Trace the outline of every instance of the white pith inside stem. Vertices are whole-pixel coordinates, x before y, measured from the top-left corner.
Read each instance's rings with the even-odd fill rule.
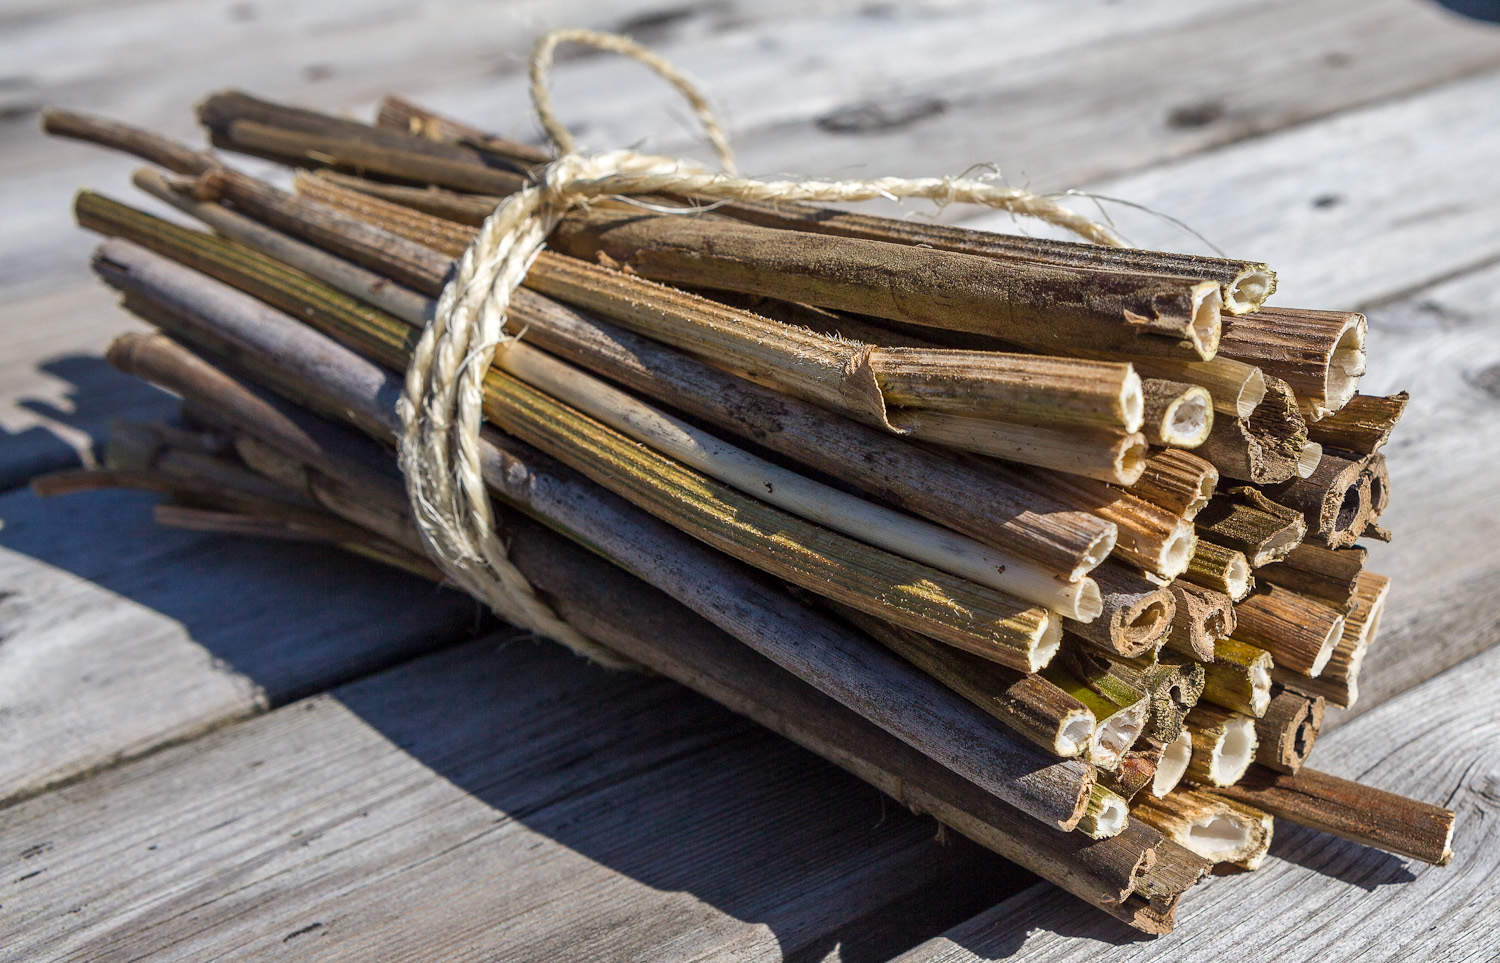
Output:
[[[1235,716],[1224,723],[1224,736],[1213,749],[1209,770],[1210,780],[1213,784],[1223,786],[1232,785],[1242,777],[1253,760],[1258,741],[1254,731],[1254,720],[1245,716]]]
[[[1154,774],[1151,789],[1152,794],[1159,798],[1164,796],[1179,784],[1187,769],[1192,754],[1192,742],[1190,733],[1184,729],[1164,752]]]
[[[1097,720],[1089,710],[1085,708],[1068,715],[1055,743],[1055,750],[1060,757],[1067,758],[1077,756],[1085,750],[1097,724]]]

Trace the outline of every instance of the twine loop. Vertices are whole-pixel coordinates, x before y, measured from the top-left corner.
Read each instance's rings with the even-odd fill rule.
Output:
[[[535,45],[530,66],[531,96],[536,115],[558,153],[533,184],[504,200],[482,225],[444,289],[413,354],[398,408],[403,424],[399,456],[414,514],[430,556],[453,581],[482,600],[507,621],[559,642],[600,663],[617,667],[634,665],[569,627],[538,595],[508,557],[499,536],[481,469],[480,442],[484,379],[497,353],[521,335],[505,331],[508,304],[552,231],[570,210],[600,198],[670,193],[726,200],[850,202],[875,199],[927,198],[939,204],[971,203],[1038,218],[1099,244],[1123,246],[1112,231],[1044,197],[979,179],[963,177],[883,178],[852,180],[759,180],[739,176],[721,121],[699,88],[670,62],[626,37],[586,30],[568,29],[549,32]],[[583,156],[555,114],[547,81],[556,46],[567,41],[621,54],[646,65],[673,86],[690,104],[723,168],[714,172],[694,161],[621,150]]]

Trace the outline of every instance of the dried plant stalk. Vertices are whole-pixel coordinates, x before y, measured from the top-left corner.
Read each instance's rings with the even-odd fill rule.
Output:
[[[1301,511],[1272,501],[1255,488],[1241,487],[1217,495],[1196,520],[1199,538],[1223,547],[1243,552],[1251,567],[1257,568],[1283,559],[1302,542],[1308,528]]]
[[[1366,455],[1375,453],[1388,441],[1391,433],[1404,412],[1410,397],[1409,393],[1404,391],[1390,396],[1376,396],[1356,394],[1340,409],[1309,425],[1309,438],[1328,447]]]
[[[1274,836],[1274,821],[1271,814],[1240,802],[1225,799],[1228,806],[1255,824],[1255,840],[1249,852],[1241,858],[1231,861],[1230,865],[1246,871],[1253,871],[1260,868],[1267,856]]]
[[[1096,784],[1091,791],[1087,809],[1076,830],[1092,839],[1107,839],[1119,835],[1129,822],[1129,810],[1125,799],[1111,790]]]
[[[1151,445],[1181,448],[1194,448],[1202,444],[1208,436],[1213,424],[1213,402],[1208,390],[1200,386],[1158,379],[1146,379],[1143,383],[1144,407],[1143,431]]]
[[[1256,723],[1256,731],[1259,742],[1256,753],[1256,762],[1277,771],[1294,774],[1302,768],[1320,732],[1325,711],[1325,700],[1318,696],[1307,696],[1281,688],[1271,699],[1265,713]]]
[[[1137,496],[1132,492],[1096,480],[1050,475],[1032,470],[1018,469],[1013,474],[1034,491],[1047,494],[1068,505],[1084,509],[1116,526],[1117,537],[1114,552],[1120,559],[1161,578],[1172,579],[1184,572],[1195,549],[1197,540],[1192,524],[1181,516]]]
[[[1257,743],[1254,719],[1250,716],[1201,703],[1188,712],[1187,727],[1193,742],[1193,751],[1186,775],[1189,781],[1216,787],[1232,785],[1238,781],[1255,758]]]
[[[569,215],[551,237],[555,249],[593,262],[601,255],[641,276],[674,283],[767,294],[805,303],[947,328],[992,334],[1017,344],[1053,350],[1065,340],[1096,346],[1101,343],[1140,344],[1168,355],[1212,357],[1219,329],[1217,285],[1184,279],[1018,261],[1002,261],[883,242],[790,232],[754,226],[727,218],[617,214],[602,206]],[[342,166],[464,190],[504,194],[519,189],[517,175],[469,162],[361,142],[342,131],[331,135],[275,127],[252,120],[234,120],[214,130],[217,145],[308,166]],[[869,282],[876,273],[886,278],[880,285]]]
[[[1131,494],[1157,505],[1187,521],[1192,521],[1213,497],[1219,480],[1218,470],[1208,460],[1178,449],[1169,449],[1147,459],[1141,476],[1131,488]]]
[[[1050,683],[1089,708],[1097,721],[1083,756],[1091,764],[1103,770],[1113,770],[1119,765],[1121,757],[1134,743],[1146,724],[1149,707],[1148,695],[1143,691],[1126,697],[1129,701],[1118,702],[1099,692],[1097,688],[1078,678],[1061,665],[1048,665],[1041,670],[1042,676]]]
[[[927,748],[939,760],[1043,820],[1070,829],[1082,815],[1093,779],[1090,768],[1075,762],[1056,762],[986,718],[963,700],[879,648],[858,643],[833,621],[772,600],[755,577],[665,526],[655,525],[616,501],[598,502],[597,490],[574,483],[560,500],[557,484],[530,472],[524,462],[496,451],[486,464],[486,478],[507,496],[603,554],[655,579],[753,646],[904,739]],[[342,417],[352,410],[366,411],[366,423],[384,421],[386,437],[395,431],[395,415],[386,407],[399,390],[397,379],[309,328],[211,280],[117,242],[106,242],[109,272],[131,265],[128,275],[114,274],[113,279],[129,284],[136,298],[154,297],[161,308],[152,316],[188,330],[214,331],[224,344],[232,344],[238,362],[256,364],[258,379],[271,370],[274,382],[297,386],[298,403],[316,397],[313,407]],[[396,361],[410,341],[399,330],[393,339],[371,338],[362,346]],[[975,767],[957,745],[989,745],[983,765]],[[890,676],[885,682],[855,683],[865,673]],[[766,604],[783,606],[779,615],[758,615]],[[798,640],[791,650],[779,646],[793,637]],[[714,579],[702,581],[704,571],[715,571]],[[491,386],[505,377],[492,371]],[[661,568],[666,559],[683,568]]]
[[[526,327],[530,341],[650,395],[888,498],[902,507],[1001,548],[1032,558],[1065,581],[1075,581],[1106,556],[1114,543],[1111,525],[1008,481],[1004,472],[982,472],[719,371],[640,337],[583,316],[523,289],[512,306],[516,321]],[[80,223],[96,231],[130,238],[242,287],[260,277],[254,293],[290,311],[310,296],[304,286],[274,288],[275,272],[248,272],[202,236],[86,192],[75,203]],[[242,240],[419,325],[431,305],[424,299],[363,270],[263,228],[215,205],[187,203],[184,208],[229,236]]]
[[[1184,726],[1176,738],[1167,745],[1154,769],[1150,790],[1151,795],[1158,798],[1166,796],[1177,788],[1186,774],[1192,755],[1192,735]]]
[[[1171,585],[1175,606],[1174,618],[1168,632],[1164,648],[1205,663],[1212,663],[1215,659],[1215,645],[1233,633],[1236,624],[1233,600],[1226,594],[1194,585],[1177,582]]]
[[[1247,419],[1263,401],[1267,390],[1265,377],[1259,368],[1225,357],[1216,357],[1208,361],[1186,361],[1155,359],[1133,359],[1134,364],[1143,377],[1163,379],[1200,385],[1208,390],[1212,396],[1216,412],[1230,419]]]
[[[513,342],[496,351],[494,365],[638,442],[768,504],[901,556],[1038,604],[1067,617],[1087,622],[1099,616],[1102,606],[1097,587],[1088,577],[1068,584],[1025,560],[1008,556],[958,533],[883,507],[805,477],[724,442],[682,420],[652,408],[525,343]]]
[[[1257,767],[1238,785],[1218,791],[1227,798],[1261,809],[1283,819],[1387,852],[1444,866],[1452,860],[1454,812],[1306,768],[1292,776]]]
[[[1283,561],[1263,567],[1258,573],[1266,582],[1324,600],[1337,607],[1347,609],[1365,565],[1368,553],[1365,548],[1358,546],[1340,549],[1332,549],[1306,541],[1288,553]]]
[[[1038,674],[1024,674],[897,627],[849,607],[839,607],[840,614],[893,651],[1037,745],[1060,758],[1075,758],[1087,749],[1098,723],[1092,711],[1084,704]]]
[[[894,558],[747,498],[651,452],[494,369],[486,388],[487,416],[504,420],[503,428],[565,461],[586,467],[584,473],[693,535],[762,569],[856,607],[870,607],[858,599],[857,582],[894,576],[901,589],[875,589],[885,599],[878,609],[890,608],[895,622],[915,630],[971,640],[970,651],[987,652],[1028,672],[1039,666],[1055,647],[1057,626],[1041,609],[1005,609],[1000,593],[982,592],[968,599],[979,587],[923,567],[920,575],[877,572]],[[130,245],[106,240],[95,265],[106,280],[128,292],[141,290],[139,277],[180,277],[180,269]],[[386,352],[380,360],[396,367],[404,358],[414,335],[398,320],[371,310],[323,317],[321,321],[348,325],[341,333],[352,339],[365,330],[370,349]],[[967,622],[981,631],[951,633],[912,615],[935,604],[947,608],[938,620],[957,626]],[[909,613],[894,615],[897,610],[914,606]],[[961,609],[950,606],[962,595]]]
[[[1214,543],[1205,538],[1200,538],[1188,568],[1183,575],[1183,579],[1199,586],[1222,593],[1237,601],[1247,596],[1254,586],[1254,580],[1249,563],[1244,553]]]
[[[1271,698],[1271,687],[1274,664],[1271,655],[1263,649],[1233,638],[1225,638],[1215,643],[1214,660],[1204,666],[1206,678],[1203,694],[1204,699],[1222,707],[1258,718],[1266,714]]]
[[[907,409],[890,412],[889,421],[896,429],[916,440],[960,449],[1007,460],[1129,486],[1139,478],[1148,451],[1144,436],[1140,432],[1088,431],[1030,427],[942,412]]]
[[[1371,489],[1382,466],[1374,465],[1384,457],[1379,455],[1353,460],[1326,453],[1310,477],[1291,481],[1272,490],[1276,500],[1302,512],[1307,524],[1307,539],[1329,548],[1344,548],[1353,544],[1379,516],[1380,512],[1374,503]]]
[[[1269,584],[1236,605],[1237,623],[1236,638],[1269,651],[1278,668],[1316,678],[1323,670],[1343,635],[1345,623],[1344,612],[1321,601]]]
[[[1267,378],[1265,395],[1248,416],[1239,418],[1217,417],[1207,440],[1196,449],[1197,454],[1214,464],[1223,476],[1262,485],[1283,482],[1295,477],[1307,438],[1306,422],[1296,406],[1296,398],[1285,382],[1275,378]]]
[[[1231,863],[1248,858],[1260,848],[1263,832],[1260,820],[1253,818],[1214,794],[1196,790],[1178,789],[1163,797],[1141,796],[1131,807],[1131,816],[1152,826],[1168,838],[1212,863]]]
[[[1305,479],[1311,476],[1321,462],[1323,454],[1323,446],[1317,442],[1309,440],[1306,444],[1299,455],[1295,474],[1297,478]]]
[[[1324,698],[1327,702],[1340,708],[1349,708],[1357,701],[1359,673],[1366,654],[1377,633],[1390,583],[1387,577],[1371,572],[1361,572],[1350,598],[1342,635],[1322,673],[1316,679],[1280,669],[1274,674],[1277,680],[1302,692]]]
[[[1125,568],[1111,562],[1097,567],[1091,574],[1099,588],[1101,599],[1101,616],[1088,623],[1064,619],[1067,630],[1108,652],[1131,657],[1159,648],[1171,623],[1175,608],[1171,592],[1165,587],[1154,584]]]
[[[1286,308],[1265,308],[1237,319],[1225,329],[1219,350],[1224,356],[1259,366],[1266,375],[1288,382],[1309,421],[1316,421],[1342,408],[1354,394],[1365,367],[1366,320],[1362,314]]]

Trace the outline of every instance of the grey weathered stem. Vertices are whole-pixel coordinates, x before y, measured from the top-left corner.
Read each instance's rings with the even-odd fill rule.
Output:
[[[1078,762],[1058,762],[1020,739],[951,692],[830,618],[786,598],[748,570],[601,490],[559,473],[538,472],[523,458],[496,446],[487,448],[486,478],[508,502],[534,515],[683,602],[748,645],[954,771],[1046,823],[1070,829],[1082,815],[1093,782],[1092,769]],[[210,329],[239,352],[323,397],[322,409],[360,411],[383,421],[390,437],[397,431],[394,402],[401,389],[398,378],[312,329],[226,286],[127,244],[105,241],[100,266],[112,284],[156,302],[186,326]]]
[[[927,812],[985,846],[1115,915],[1137,879],[1154,863],[1155,832],[1145,827],[1129,827],[1112,842],[1094,842],[1078,833],[1036,833],[1023,814],[928,758],[761,656],[691,610],[541,524],[524,517],[510,518],[512,559],[534,585],[547,594],[569,622],[607,646],[747,716],[859,776],[908,807]],[[236,382],[230,392],[218,381],[187,384],[188,398],[236,421],[239,429],[279,443],[287,438],[275,419],[247,418],[231,395],[252,393]],[[337,461],[338,483],[362,491],[376,490],[397,509],[405,508],[404,495],[391,477],[371,478],[364,459]],[[176,365],[201,365],[198,358],[173,344]],[[337,447],[347,451],[365,440],[346,435]],[[373,444],[365,443],[369,454],[383,455]]]

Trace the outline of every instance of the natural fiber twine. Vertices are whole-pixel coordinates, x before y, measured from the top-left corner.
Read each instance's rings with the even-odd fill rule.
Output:
[[[840,181],[759,181],[738,176],[722,124],[699,89],[668,61],[624,36],[568,28],[546,34],[535,46],[530,65],[531,95],[536,115],[560,156],[542,171],[537,183],[507,198],[484,222],[441,295],[408,368],[399,411],[403,425],[399,457],[417,523],[431,558],[453,581],[488,604],[501,618],[558,642],[601,664],[616,667],[635,665],[581,635],[556,615],[508,559],[481,472],[480,439],[484,379],[497,352],[516,337],[504,331],[509,302],[553,229],[570,209],[600,197],[674,193],[732,200],[848,202],[878,198],[927,198],[942,204],[976,204],[1036,217],[1099,244],[1123,246],[1113,232],[1043,197],[980,180],[961,178],[882,178]],[[577,43],[625,55],[649,67],[679,91],[693,108],[724,169],[714,173],[691,161],[621,150],[582,156],[554,113],[546,78],[559,43]]]

